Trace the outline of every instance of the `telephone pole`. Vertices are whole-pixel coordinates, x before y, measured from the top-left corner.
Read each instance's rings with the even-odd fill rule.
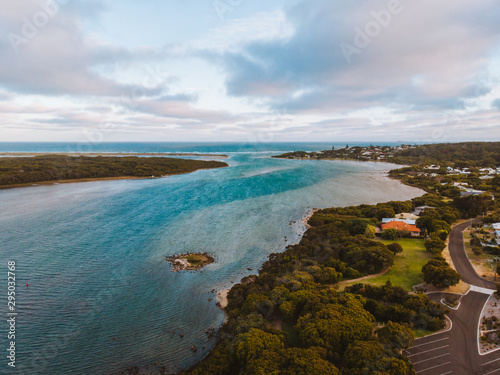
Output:
[[[497,279],[498,263],[498,261],[499,257],[495,257],[494,260],[495,260],[494,271],[494,281],[496,284]]]

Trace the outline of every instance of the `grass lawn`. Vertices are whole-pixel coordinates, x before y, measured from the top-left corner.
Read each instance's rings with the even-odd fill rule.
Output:
[[[427,336],[431,334],[436,333],[436,332],[426,330],[418,329],[412,329],[413,334],[415,339]]]
[[[395,257],[394,264],[386,274],[361,281],[363,283],[375,285],[383,285],[390,279],[393,285],[401,286],[408,291],[413,291],[412,286],[424,282],[421,270],[423,265],[433,256],[425,250],[423,239],[418,239],[404,238],[406,239],[392,240],[381,240],[381,242],[387,245],[395,242],[400,244],[403,248],[403,252]],[[346,284],[347,286],[351,284]]]

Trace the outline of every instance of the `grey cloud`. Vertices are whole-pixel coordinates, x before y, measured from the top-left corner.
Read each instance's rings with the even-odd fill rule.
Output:
[[[124,96],[140,91],[142,96],[156,96],[164,91],[160,81],[154,88],[136,84],[123,84],[98,73],[103,68],[114,69],[116,64],[121,62],[138,63],[140,59],[159,58],[158,54],[151,50],[132,51],[97,42],[85,36],[82,29],[82,22],[97,19],[103,8],[101,1],[72,1],[55,9],[46,10],[41,4],[45,3],[32,0],[20,2],[10,2],[1,6],[9,8],[0,15],[0,52],[0,85],[11,91],[24,94],[69,95]],[[41,24],[36,21],[36,14],[46,15]]]
[[[149,99],[138,101],[134,104],[133,109],[136,111],[156,116],[178,119],[188,119],[204,123],[227,123],[236,121],[241,117],[232,114],[226,111],[222,111],[196,108],[192,106],[192,101],[197,97],[186,95],[174,95],[172,96],[164,96],[158,99]]]
[[[228,72],[226,85],[229,95],[265,98],[272,107],[285,106],[288,110],[297,112],[311,110],[330,111],[371,106],[392,105],[413,106],[423,109],[455,108],[461,106],[462,99],[476,96],[480,85],[478,77],[487,66],[488,55],[500,40],[496,27],[497,22],[492,15],[500,13],[500,4],[492,1],[478,2],[447,0],[438,3],[427,0],[417,2],[401,1],[402,12],[391,16],[391,22],[364,47],[347,61],[340,47],[342,42],[355,45],[356,28],[363,30],[374,20],[373,12],[383,11],[389,4],[385,1],[332,2],[325,0],[313,1],[301,1],[288,9],[287,16],[296,29],[294,35],[287,41],[254,42],[247,45],[241,53],[230,53],[220,56],[215,60],[224,65]]]

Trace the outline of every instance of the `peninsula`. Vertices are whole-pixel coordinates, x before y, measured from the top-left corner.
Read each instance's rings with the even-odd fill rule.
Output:
[[[146,152],[142,153],[134,152],[90,152],[80,153],[76,152],[62,153],[26,152],[0,152],[0,157],[20,157],[29,156],[29,157],[45,155],[54,155],[77,156],[172,156],[193,157],[191,156],[199,157],[217,159],[224,159],[228,158],[228,155],[219,154],[203,153],[175,153],[171,152],[167,153],[155,152]]]
[[[158,157],[148,157],[126,156],[121,157],[103,156],[42,155],[31,157],[8,157],[0,158],[0,188],[7,188],[29,186],[36,184],[46,184],[90,181],[116,179],[133,179],[156,178],[193,172],[197,170],[227,167],[227,163],[211,160],[189,160],[176,158]]]

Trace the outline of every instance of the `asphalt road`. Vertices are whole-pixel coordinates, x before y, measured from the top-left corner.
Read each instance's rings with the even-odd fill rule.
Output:
[[[461,279],[468,284],[491,289],[497,289],[494,283],[483,279],[479,276],[477,274],[469,261],[465,252],[462,232],[469,226],[471,225],[471,220],[458,225],[453,228],[450,234],[449,248],[451,257],[457,272],[461,275]]]
[[[462,232],[471,223],[468,222],[454,227],[450,235],[449,249],[454,265],[464,281],[476,287],[477,291],[471,291],[461,299],[459,309],[451,311],[448,315],[452,322],[451,330],[415,340],[414,346],[403,352],[413,364],[418,375],[500,375],[500,350],[486,355],[479,355],[477,339],[478,324],[483,307],[489,297],[488,291],[480,288],[496,289],[494,283],[486,281],[477,275],[469,262],[464,250]],[[439,293],[428,295],[434,300],[439,301],[445,295]]]

